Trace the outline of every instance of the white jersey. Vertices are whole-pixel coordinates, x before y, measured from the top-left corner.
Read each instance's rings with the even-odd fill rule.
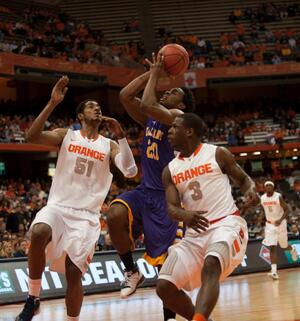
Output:
[[[280,204],[280,200],[281,194],[277,192],[274,192],[272,196],[268,197],[266,193],[261,196],[261,202],[262,206],[263,206],[267,221],[274,223],[274,222],[282,217],[284,213],[284,211]]]
[[[228,176],[222,172],[216,160],[216,152],[217,146],[209,144],[201,144],[190,157],[184,158],[179,155],[169,163],[169,169],[174,183],[179,193],[183,207],[188,210],[199,210],[208,211],[204,215],[210,222],[221,218],[225,216],[233,214],[238,211],[231,193],[231,188]]]
[[[69,129],[63,140],[60,150],[54,177],[50,191],[48,202],[49,205],[60,205],[65,207],[69,207],[86,210],[98,213],[105,199],[110,188],[113,176],[110,171],[110,156],[111,150],[110,146],[111,140],[100,135],[96,140],[89,140],[81,135],[80,130],[74,131]]]

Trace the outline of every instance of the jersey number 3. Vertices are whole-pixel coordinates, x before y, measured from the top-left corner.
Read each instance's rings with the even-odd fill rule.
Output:
[[[196,181],[192,182],[190,182],[188,186],[189,189],[193,191],[193,194],[191,196],[194,201],[196,201],[202,199],[202,193],[200,187],[200,183]]]
[[[77,157],[75,166],[74,170],[76,174],[82,175],[86,174],[87,177],[90,177],[91,175],[92,170],[94,163],[94,161],[88,160],[84,158],[80,157]]]

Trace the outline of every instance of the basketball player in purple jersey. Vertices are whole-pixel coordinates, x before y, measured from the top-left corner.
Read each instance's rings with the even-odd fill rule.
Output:
[[[150,70],[135,79],[120,92],[120,100],[131,117],[145,128],[141,154],[142,176],[141,184],[134,190],[122,194],[111,203],[108,213],[108,225],[111,239],[125,267],[125,280],[121,286],[121,297],[126,298],[135,292],[137,287],[144,279],[132,257],[132,250],[134,246],[134,240],[143,232],[146,251],[144,257],[151,265],[159,267],[163,264],[169,247],[174,243],[179,223],[173,221],[168,217],[164,189],[162,181],[162,172],[164,168],[174,157],[174,153],[167,139],[168,128],[177,116],[185,112],[194,111],[195,101],[192,92],[185,88],[174,88],[165,92],[159,102],[156,97],[156,85],[163,68],[163,57],[159,57],[157,62],[153,54],[153,64],[149,60]],[[164,320],[172,319],[176,314],[164,308]],[[136,96],[144,89],[142,100]]]

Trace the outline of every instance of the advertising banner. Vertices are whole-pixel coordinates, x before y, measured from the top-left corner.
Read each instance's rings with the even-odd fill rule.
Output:
[[[87,272],[82,279],[82,282],[85,294],[89,294],[107,292],[119,290],[121,281],[123,281],[123,267],[116,252],[103,252],[96,253],[91,263]],[[4,260],[0,262],[0,304],[5,304],[23,301],[26,297],[28,293],[28,276],[27,259],[20,259]],[[261,244],[261,241],[256,240],[249,242],[246,254],[242,263],[233,273],[233,275],[264,271],[270,270],[270,256],[269,249]],[[52,298],[63,297],[65,293],[66,284],[64,276],[55,272],[50,271],[47,266],[42,279],[41,298]],[[143,250],[138,250],[134,252],[134,259],[136,260],[140,270],[145,275],[145,280],[143,287],[154,286],[157,276],[157,270],[146,262],[143,258]],[[296,263],[291,260],[290,254],[278,249],[278,267],[283,268],[291,266],[300,266],[300,258]],[[300,257],[300,239],[290,240],[290,244],[295,244]]]

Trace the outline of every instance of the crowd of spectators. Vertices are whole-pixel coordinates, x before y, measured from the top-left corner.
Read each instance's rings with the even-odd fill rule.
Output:
[[[0,21],[0,51],[5,51],[22,54],[59,59],[65,61],[93,64],[104,64],[134,67],[140,67],[140,58],[144,53],[143,45],[141,41],[135,42],[129,42],[123,45],[109,44],[101,31],[92,30],[86,22],[76,22],[63,12],[58,13],[44,9],[26,8],[20,16],[14,22],[13,19]],[[130,20],[130,28],[134,28],[134,21]],[[2,12],[9,9],[2,7]],[[138,24],[135,24],[135,28],[138,28]]]
[[[31,223],[38,211],[46,204],[51,183],[50,179],[41,180],[1,179],[0,192],[0,258],[23,257],[27,256],[29,245],[29,238],[28,231]],[[264,176],[259,176],[255,178],[257,190],[261,195],[263,192],[263,184],[266,179],[271,179],[277,182],[276,190],[283,194],[289,208],[288,225],[289,236],[299,236],[300,228],[300,170],[291,169],[288,176],[283,175],[287,172],[283,169],[278,168],[273,170],[268,177]],[[101,210],[102,215],[100,219],[101,229],[101,234],[96,247],[98,251],[114,250],[107,229],[106,214],[109,203],[119,194],[134,187],[135,185],[122,184],[122,188],[116,181],[111,186],[110,192]],[[250,237],[259,239],[263,237],[265,221],[264,213],[260,206],[256,208],[246,211],[244,214],[248,224]],[[237,201],[238,207],[242,209],[244,200],[240,193],[234,188],[234,195]],[[143,241],[143,235],[136,242],[136,247],[140,248],[144,246]],[[281,172],[281,176],[277,175]]]
[[[271,144],[282,143],[285,137],[290,137],[296,139],[300,137],[300,127],[299,120],[296,119],[296,112],[300,113],[300,104],[296,102],[291,103],[287,101],[264,100],[254,104],[250,101],[225,103],[220,103],[213,108],[217,112],[210,113],[206,111],[212,110],[211,106],[203,104],[198,106],[199,112],[206,123],[208,127],[207,135],[204,138],[205,141],[226,144],[230,146],[241,146],[246,144],[245,137],[259,132],[265,134],[267,142]],[[34,115],[22,115],[0,114],[0,143],[23,143],[26,132],[34,119]],[[134,155],[138,155],[143,135],[143,131],[135,122],[128,122],[122,125],[126,130],[127,136]],[[60,118],[50,117],[45,126],[45,130],[52,130],[56,128],[67,128],[80,129],[80,124],[74,118],[70,117]],[[113,138],[105,124],[101,129],[101,134]],[[5,102],[0,102],[0,106],[5,105]],[[268,119],[272,121],[271,123],[266,121],[263,119]]]

